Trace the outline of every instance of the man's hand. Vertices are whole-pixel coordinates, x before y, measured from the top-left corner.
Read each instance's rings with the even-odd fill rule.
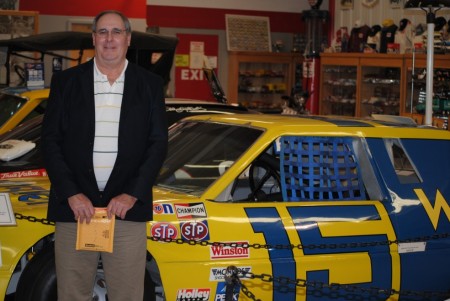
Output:
[[[95,210],[91,202],[84,194],[80,193],[75,195],[68,198],[69,205],[73,212],[74,212],[75,220],[79,220],[82,224],[85,220],[88,225],[90,222],[92,217],[94,216]]]
[[[128,210],[132,208],[137,200],[137,198],[127,194],[121,194],[111,199],[107,207],[108,218],[109,217],[110,218],[114,215],[121,218],[122,219],[124,219],[126,214]]]

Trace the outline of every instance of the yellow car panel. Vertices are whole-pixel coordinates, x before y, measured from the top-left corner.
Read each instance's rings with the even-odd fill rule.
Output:
[[[14,128],[25,120],[43,113],[43,111],[37,108],[41,105],[48,99],[49,93],[49,89],[39,89],[31,90],[24,88],[8,88],[0,92],[4,94],[10,94],[22,98],[25,102],[20,106],[18,110],[9,112],[9,118],[5,120],[4,124],[0,124],[0,135]],[[33,112],[37,110],[39,112]],[[2,104],[0,101],[0,105]]]

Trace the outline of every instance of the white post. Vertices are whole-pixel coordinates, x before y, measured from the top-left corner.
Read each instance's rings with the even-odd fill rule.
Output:
[[[426,95],[425,118],[425,125],[430,126],[432,125],[432,121],[433,107],[432,109],[433,101],[433,79],[434,69],[433,65],[434,61],[434,30],[435,26],[434,22],[428,22],[427,25],[427,63],[426,86]],[[433,13],[431,7],[429,14],[435,14]]]

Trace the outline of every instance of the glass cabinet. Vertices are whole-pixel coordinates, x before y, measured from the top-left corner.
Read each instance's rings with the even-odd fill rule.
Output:
[[[416,114],[425,114],[426,86],[426,55],[422,54],[416,54],[415,56],[409,55],[405,56],[406,74],[406,99],[404,109],[405,113]],[[434,55],[433,86],[433,102],[432,106],[433,110],[433,117],[447,119],[450,112],[450,55]]]
[[[401,101],[403,96],[402,87],[402,76],[403,59],[401,55],[393,54],[340,53],[323,53],[321,56],[321,61],[320,114],[327,115],[342,115],[360,117],[368,117],[374,114],[400,115],[401,111]]]
[[[241,52],[229,52],[228,89],[227,97],[230,102],[239,104],[253,110],[259,111],[265,113],[280,113],[284,102],[283,96],[290,95],[292,87],[296,86],[295,81],[296,67],[298,64],[298,58],[296,58],[290,53]]]
[[[362,78],[361,87],[361,104],[360,115],[364,117],[374,114],[400,115],[400,100],[401,68],[397,67],[369,67],[365,66],[361,68]]]
[[[322,68],[323,82],[321,92],[322,98],[321,113],[325,115],[336,115],[355,116],[357,88],[356,84],[357,80],[357,66],[347,66],[325,65]]]

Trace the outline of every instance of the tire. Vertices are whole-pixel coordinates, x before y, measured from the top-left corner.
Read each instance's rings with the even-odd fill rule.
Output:
[[[54,259],[54,243],[51,243],[46,246],[36,255],[32,258],[26,266],[18,282],[16,293],[16,301],[50,301],[57,300],[56,285],[55,260]]]
[[[57,288],[55,262],[54,243],[52,242],[46,246],[36,255],[32,258],[26,266],[19,280],[15,296],[15,301],[57,301]],[[156,300],[155,290],[155,286],[148,271],[146,269],[145,277],[144,300],[152,301]]]

